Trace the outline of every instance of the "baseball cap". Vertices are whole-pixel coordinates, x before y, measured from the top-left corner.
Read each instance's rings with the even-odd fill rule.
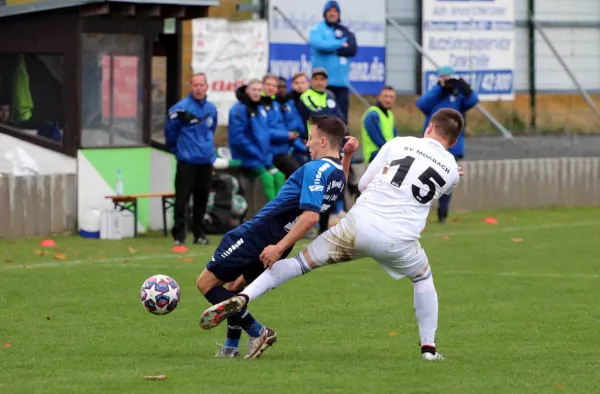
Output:
[[[322,67],[314,67],[316,68],[312,69],[312,76],[318,75],[322,75],[328,78],[328,74],[326,69]]]
[[[450,66],[448,66],[446,65],[439,68],[438,73],[440,77],[443,76],[450,76],[455,74],[455,70]]]

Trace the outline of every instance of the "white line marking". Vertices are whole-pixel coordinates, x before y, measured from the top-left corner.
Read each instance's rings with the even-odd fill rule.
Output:
[[[433,233],[426,232],[421,235],[426,236],[441,236],[445,235],[450,236],[473,235],[482,235],[513,232],[532,231],[556,228],[563,228],[578,227],[600,225],[600,221],[583,221],[585,222],[561,223],[555,223],[543,225],[527,226],[520,226],[501,228],[487,230],[483,229],[475,230],[441,232],[431,232]]]
[[[87,260],[77,260],[61,262],[53,261],[37,263],[31,261],[25,264],[19,263],[12,263],[6,265],[0,266],[0,271],[5,271],[15,269],[44,268],[71,266],[75,266],[89,263],[96,264],[117,263],[126,260],[132,262],[156,259],[175,259],[189,257],[199,257],[208,254],[204,253],[188,253],[180,255],[176,254],[171,254],[132,256],[127,256],[103,259]],[[474,230],[458,231],[423,233],[425,237],[438,236],[485,235],[492,234],[514,232],[543,230],[544,229],[578,227],[600,225],[599,221],[583,221],[585,222],[561,223],[553,223],[544,225],[528,226],[520,226],[501,228],[486,230]],[[496,273],[493,275],[516,276],[523,276],[522,274],[516,273],[506,273],[500,274]],[[298,242],[296,247],[305,248],[309,243]],[[565,278],[569,276],[556,274],[556,277]],[[589,275],[582,275],[581,278],[590,278]],[[477,274],[474,270],[471,274]]]
[[[447,275],[470,275],[493,276],[523,278],[540,278],[563,279],[591,279],[595,280],[600,279],[600,275],[596,274],[572,274],[550,273],[545,273],[541,272],[535,273],[509,272],[497,272],[475,271],[441,271],[438,275],[442,276]]]

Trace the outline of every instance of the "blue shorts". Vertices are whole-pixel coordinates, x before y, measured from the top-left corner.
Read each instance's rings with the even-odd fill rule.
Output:
[[[226,283],[235,281],[238,277],[243,276],[247,284],[252,282],[265,271],[264,266],[260,259],[260,254],[271,243],[263,242],[258,242],[252,239],[250,234],[246,239],[243,234],[238,234],[234,232],[228,232],[222,239],[214,253],[213,258],[206,266],[207,270],[213,273],[217,278]],[[282,254],[281,259],[287,258],[292,249],[291,247]]]

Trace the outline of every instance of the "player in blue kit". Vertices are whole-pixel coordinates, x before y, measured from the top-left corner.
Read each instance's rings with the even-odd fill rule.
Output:
[[[353,137],[348,137],[343,147],[344,158],[340,160],[339,148],[345,135],[346,126],[339,118],[332,116],[317,116],[310,119],[310,131],[307,146],[313,159],[292,174],[275,199],[266,204],[256,216],[225,235],[196,283],[199,290],[211,304],[215,305],[230,298],[259,276],[266,267],[287,256],[296,242],[300,239],[318,222],[320,213],[342,198],[353,154],[358,147],[358,141]],[[250,337],[249,351],[245,358],[257,358],[277,340],[275,331],[260,324],[244,307],[243,309],[227,318],[228,329],[226,342],[216,355],[220,357],[239,357],[239,343],[243,329]],[[214,326],[214,321],[223,321],[222,315],[225,310],[210,308],[201,315],[200,325],[204,330]]]

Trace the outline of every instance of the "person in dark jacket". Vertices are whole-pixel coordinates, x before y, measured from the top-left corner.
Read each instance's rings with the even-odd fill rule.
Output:
[[[278,96],[277,100],[280,104],[283,111],[284,122],[289,130],[297,132],[302,143],[295,143],[291,153],[300,166],[310,161],[310,157],[306,143],[308,139],[308,135],[306,127],[306,123],[303,119],[299,111],[300,97],[309,87],[308,76],[304,73],[300,72],[292,75],[292,90],[284,96]]]
[[[460,78],[456,78],[454,69],[449,66],[442,66],[438,72],[439,78],[437,84],[429,91],[421,96],[416,102],[417,107],[422,111],[425,116],[424,130],[426,129],[432,116],[438,109],[445,108],[457,109],[466,120],[466,112],[476,105],[479,101],[477,94],[473,92],[468,83]],[[440,197],[438,204],[438,219],[440,223],[444,223],[447,218],[449,210],[451,194]],[[464,158],[464,129],[460,135],[455,145],[448,150],[453,154],[458,161]]]
[[[338,1],[327,1],[324,6],[323,13],[324,20],[311,29],[308,42],[311,49],[311,63],[313,68],[320,67],[324,68],[329,75],[329,88],[333,93],[344,117],[344,119],[348,120],[349,98],[349,83],[350,59],[357,53],[357,45],[355,36],[349,30],[349,29],[341,24],[341,9]]]
[[[261,102],[267,111],[267,118],[271,135],[271,147],[273,155],[273,162],[276,168],[283,172],[288,179],[300,166],[296,159],[291,154],[294,149],[307,149],[299,138],[300,134],[297,130],[290,129],[285,122],[283,114],[284,110],[277,99],[278,79],[275,75],[267,74],[263,79],[263,92]]]
[[[228,140],[233,159],[240,159],[244,175],[259,179],[262,185],[265,198],[267,202],[273,200],[285,182],[285,176],[273,164],[273,155],[271,147],[271,133],[269,127],[267,111],[261,103],[262,81],[254,80],[236,90],[236,96],[239,101],[229,111]]]
[[[218,119],[216,106],[207,100],[208,82],[205,74],[201,73],[192,76],[190,94],[169,109],[165,125],[165,139],[168,149],[175,155],[177,162],[175,181],[174,227],[171,231],[176,244],[184,244],[186,240],[186,213],[191,194],[193,197],[193,224],[194,244],[208,244],[203,221],[209,195],[214,163],[216,156],[214,145],[214,135]]]
[[[313,68],[309,89],[308,89],[301,95],[298,110],[306,126],[306,130],[310,129],[308,125],[308,119],[313,116],[325,115],[336,116],[346,123],[347,121],[340,109],[337,103],[336,98],[327,91],[328,87],[328,72],[322,67]]]

